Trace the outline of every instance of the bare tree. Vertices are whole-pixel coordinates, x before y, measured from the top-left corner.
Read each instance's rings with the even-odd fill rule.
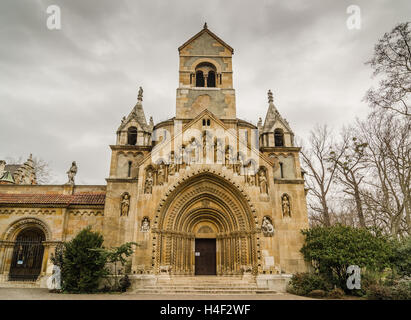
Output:
[[[373,76],[380,76],[379,86],[376,90],[372,88],[368,91],[365,98],[371,106],[380,108],[393,110],[397,113],[408,116],[410,116],[409,103],[411,88],[411,40],[409,22],[398,24],[390,33],[385,33],[375,46],[374,55],[367,63],[374,69]]]
[[[341,141],[334,146],[334,150],[330,152],[329,160],[333,162],[336,166],[336,181],[342,186],[342,190],[348,197],[353,199],[355,204],[355,210],[358,217],[359,225],[364,228],[366,227],[366,223],[363,211],[363,206],[360,189],[360,186],[365,176],[367,169],[367,165],[365,161],[364,150],[368,143],[359,142],[355,134],[354,128],[344,128],[341,135]]]
[[[366,187],[362,192],[362,197],[367,209],[367,213],[372,216],[374,225],[382,227],[390,234],[394,236],[411,235],[411,134],[411,121],[410,117],[402,118],[395,117],[392,113],[383,114],[376,112],[369,116],[367,120],[359,123],[359,128],[361,131],[361,138],[368,144],[365,150],[367,167],[371,171],[365,180]]]
[[[314,213],[311,219],[316,219],[324,225],[331,226],[330,212],[328,200],[328,196],[334,182],[337,168],[336,162],[329,161],[329,157],[333,141],[332,136],[326,125],[321,126],[317,125],[311,132],[308,146],[303,148],[301,152],[302,162],[303,166],[306,171],[306,181],[309,188],[309,195],[311,196],[309,200],[309,207]],[[334,156],[338,160],[342,156],[342,152],[340,152]]]

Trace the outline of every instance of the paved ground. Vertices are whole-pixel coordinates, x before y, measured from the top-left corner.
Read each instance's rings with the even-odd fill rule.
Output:
[[[245,295],[147,295],[126,293],[124,294],[64,294],[50,293],[48,289],[38,288],[0,288],[0,300],[311,300],[313,299],[289,294],[267,294]]]

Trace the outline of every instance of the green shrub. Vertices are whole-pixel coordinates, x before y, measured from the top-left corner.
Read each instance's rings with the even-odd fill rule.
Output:
[[[305,237],[305,242],[301,250],[304,258],[312,263],[316,271],[327,276],[334,284],[347,291],[346,284],[347,277],[346,272],[349,265],[358,265],[362,270],[366,268],[369,270],[381,270],[390,265],[390,259],[392,255],[392,244],[387,238],[378,232],[374,233],[366,229],[358,229],[346,226],[338,225],[328,227],[322,227],[320,226],[301,231]]]
[[[309,297],[318,298],[322,298],[326,296],[327,295],[325,291],[323,290],[313,290],[307,294]]]
[[[406,276],[411,277],[411,236],[410,236],[400,242],[396,243],[391,261],[395,270],[398,274],[402,276]]]
[[[93,250],[94,249],[102,248],[103,240],[103,236],[96,232],[91,232],[91,227],[87,227],[78,233],[75,238],[65,244],[62,275],[63,284],[62,286],[64,291],[74,293],[88,293],[97,291],[101,280],[108,272],[105,268],[106,260],[100,253]]]
[[[342,289],[338,288],[336,288],[332,289],[328,294],[328,298],[329,297],[333,299],[341,299],[345,294],[345,293]]]
[[[367,288],[367,295],[366,293],[368,299],[377,300],[411,300],[411,278],[407,277],[391,281],[385,283],[381,281],[379,283],[371,285]]]
[[[325,277],[321,275],[313,273],[298,273],[293,275],[289,283],[288,288],[288,292],[298,295],[302,295],[304,296],[315,290],[320,290],[327,291],[331,289],[332,287]]]
[[[122,292],[126,292],[126,291],[131,285],[130,279],[129,278],[127,274],[119,280],[120,290]]]

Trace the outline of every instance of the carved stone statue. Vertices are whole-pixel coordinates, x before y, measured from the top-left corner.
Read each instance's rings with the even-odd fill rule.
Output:
[[[53,265],[52,274],[47,280],[47,286],[49,290],[61,290],[61,270],[59,266],[55,265]]]
[[[141,101],[143,100],[143,90],[141,86],[139,87],[138,96],[138,100]]]
[[[290,203],[289,196],[287,194],[283,194],[281,199],[282,201],[282,205],[283,217],[291,217]]]
[[[230,150],[229,147],[226,151],[225,156],[225,166],[229,169],[233,168],[232,167],[232,159]]]
[[[271,103],[273,102],[273,95],[270,89],[268,92],[268,102]]]
[[[153,182],[153,177],[152,172],[151,170],[147,172],[147,175],[145,183],[144,193],[149,194],[153,193],[152,192]]]
[[[141,231],[144,232],[148,232],[150,229],[150,223],[148,218],[146,217],[144,217],[142,221],[141,227]]]
[[[242,175],[243,173],[243,169],[244,163],[243,158],[241,154],[239,154],[237,160],[235,167],[235,171],[238,175]]]
[[[121,203],[121,211],[120,215],[123,216],[128,216],[130,204],[130,197],[128,193],[125,193],[123,196]]]
[[[267,180],[264,170],[260,170],[259,173],[258,179],[260,188],[260,192],[263,194],[267,194],[268,193]]]
[[[74,178],[76,174],[78,169],[75,160],[74,162],[73,160],[72,165],[67,173],[68,177],[68,181],[67,184],[72,185],[74,185]]]
[[[171,152],[170,157],[168,170],[168,174],[170,175],[174,175],[176,171],[176,166],[174,156],[174,152]]]
[[[158,179],[157,178],[158,185],[163,185],[165,181],[165,169],[163,164],[161,164],[158,169],[157,173],[157,177]]]
[[[262,233],[263,231],[264,236],[269,237],[274,235],[274,228],[271,221],[269,217],[265,216],[264,216],[261,227]]]

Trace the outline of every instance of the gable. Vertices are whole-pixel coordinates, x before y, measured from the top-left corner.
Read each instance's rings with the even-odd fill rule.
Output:
[[[180,54],[197,55],[197,54],[206,55],[220,55],[226,53],[233,54],[234,51],[232,47],[227,44],[217,36],[208,29],[206,28],[201,31],[195,35],[178,48]]]

